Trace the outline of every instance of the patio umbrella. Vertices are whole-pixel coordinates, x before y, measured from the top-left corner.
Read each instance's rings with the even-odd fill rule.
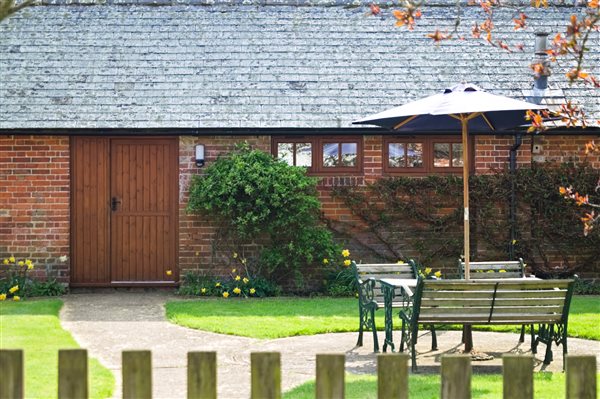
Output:
[[[469,199],[468,182],[469,170],[467,137],[469,132],[474,133],[490,133],[502,130],[514,128],[526,124],[525,111],[547,109],[546,107],[485,92],[475,85],[463,83],[447,89],[442,93],[427,97],[353,122],[353,124],[371,124],[403,132],[424,133],[433,133],[441,131],[461,130],[462,134],[463,160],[464,230],[465,279],[470,279],[469,270],[470,253],[469,242]]]

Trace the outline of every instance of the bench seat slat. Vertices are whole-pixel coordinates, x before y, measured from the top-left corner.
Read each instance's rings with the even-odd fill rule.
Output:
[[[424,324],[428,323],[441,324],[488,324],[489,315],[487,314],[460,315],[452,314],[441,314],[437,315],[430,315],[419,317],[419,323]],[[499,316],[493,315],[491,320],[498,322],[513,322],[511,324],[553,323],[559,323],[562,319],[562,315],[540,315],[504,314]]]
[[[475,299],[465,298],[454,299],[434,298],[427,298],[421,300],[421,307],[445,306],[441,304],[445,304],[451,302],[461,306],[490,306],[492,302],[491,296],[488,298],[479,298]],[[506,299],[497,297],[495,301],[495,306],[520,305],[528,305],[532,302],[530,299],[522,298],[508,298]],[[540,298],[535,300],[535,305],[549,305],[562,306],[564,303],[564,296],[556,298]]]
[[[421,317],[427,317],[428,315],[443,314],[452,314],[459,315],[467,313],[470,314],[475,314],[480,313],[489,315],[490,311],[490,306],[468,307],[425,307],[421,306]],[[517,307],[513,306],[505,307],[499,307],[495,306],[493,310],[493,314],[513,314],[517,313],[528,314],[562,314],[562,306],[531,306]]]
[[[507,290],[505,291],[498,291],[496,294],[496,298],[518,298],[516,297],[525,298],[539,298],[543,297],[548,298],[564,297],[566,294],[566,290],[528,291],[521,291]],[[423,293],[423,298],[456,298],[456,291],[436,291],[430,295],[428,291]],[[468,298],[491,298],[493,294],[493,289],[488,291],[469,291]],[[543,292],[543,295],[539,294]]]
[[[360,264],[362,265],[357,265],[359,274],[363,273],[384,272],[390,272],[403,271],[407,273],[412,273],[412,268],[407,264],[392,264],[370,265],[366,265]]]
[[[523,281],[502,281],[502,278],[494,281],[457,281],[441,280],[428,282],[425,291],[442,290],[450,290],[454,289],[463,291],[466,290],[493,290],[496,283],[501,290],[521,290],[525,289],[529,290],[542,289],[549,289],[558,288],[567,289],[570,281],[564,280],[533,280],[523,279]]]

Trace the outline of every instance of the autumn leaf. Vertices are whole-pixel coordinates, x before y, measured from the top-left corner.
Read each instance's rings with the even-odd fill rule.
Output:
[[[526,14],[522,13],[521,12],[518,19],[513,19],[513,21],[515,24],[514,30],[524,29],[526,26],[526,19],[528,18]]]
[[[370,11],[372,15],[379,15],[381,12],[381,10],[379,6],[373,3],[372,3],[368,6],[370,7]]]

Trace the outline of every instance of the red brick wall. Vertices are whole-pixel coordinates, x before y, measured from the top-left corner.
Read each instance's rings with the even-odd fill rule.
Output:
[[[507,136],[475,136],[475,153],[474,162],[476,174],[487,174],[494,170],[503,170],[508,169],[509,165],[510,148],[515,144],[515,137]],[[517,168],[526,167],[531,166],[531,144],[532,140],[530,136],[525,136],[521,145],[517,151]]]
[[[51,136],[0,136],[0,256],[4,257],[12,255],[18,258],[31,258],[37,266],[32,275],[39,278],[56,277],[62,281],[68,281],[68,265],[58,260],[60,256],[69,254],[69,212],[70,194],[69,162],[70,158],[68,137]]]
[[[47,136],[0,136],[0,256],[31,257],[38,266],[35,273],[38,277],[55,276],[67,282],[68,276],[68,265],[57,260],[60,256],[69,254],[69,193],[70,187],[69,164],[69,137]],[[180,270],[195,269],[213,273],[217,270],[225,272],[229,267],[226,255],[213,252],[213,243],[218,227],[210,218],[187,214],[185,210],[190,179],[205,169],[195,167],[194,144],[204,144],[207,166],[220,154],[229,152],[237,142],[247,141],[255,148],[270,151],[271,140],[270,136],[214,136],[192,137],[180,137],[180,205],[179,236]],[[365,186],[383,175],[382,164],[382,136],[364,136],[363,174],[322,177],[318,186],[323,215],[334,222],[342,222],[351,228],[346,232],[354,232],[356,240],[371,246],[376,250],[386,250],[365,234],[356,233],[364,226],[343,204],[341,200],[331,198],[330,192],[334,186],[347,185]],[[591,137],[583,136],[565,137],[527,136],[518,153],[518,167],[526,167],[536,161],[590,161],[595,168],[600,168],[600,155],[584,157],[582,148]],[[501,136],[494,137],[482,136],[475,139],[476,150],[475,163],[476,173],[488,173],[490,169],[506,168],[510,149],[514,142],[514,138]],[[367,249],[364,253],[356,252],[357,257],[366,259],[374,253]],[[532,153],[532,145],[541,145],[541,154]]]

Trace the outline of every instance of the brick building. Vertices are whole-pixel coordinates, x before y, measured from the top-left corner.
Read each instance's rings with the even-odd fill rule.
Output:
[[[452,160],[460,157],[459,132],[414,137],[376,128],[351,126],[353,120],[439,91],[465,79],[494,93],[520,98],[531,98],[533,80],[529,67],[533,59],[534,32],[542,30],[553,34],[563,30],[569,15],[582,9],[560,6],[531,10],[529,1],[522,2],[529,16],[529,28],[514,32],[510,8],[497,10],[497,34],[511,44],[523,43],[524,51],[507,52],[488,46],[477,40],[449,41],[434,46],[426,36],[435,26],[452,29],[455,1],[436,0],[413,31],[396,28],[391,17],[367,17],[367,4],[251,1],[206,1],[159,2],[140,0],[95,2],[51,0],[1,22],[0,26],[0,254],[34,258],[39,277],[56,276],[73,285],[173,285],[185,269],[221,270],[211,251],[216,228],[209,218],[189,215],[184,211],[190,177],[204,170],[196,165],[195,148],[202,144],[206,166],[242,140],[302,167],[321,179],[319,186],[324,214],[335,221],[352,219],[350,211],[330,196],[331,187],[350,184],[362,186],[385,176],[416,176],[461,173]],[[557,130],[550,135],[527,136],[516,154],[519,168],[541,161],[581,160],[583,143],[600,135],[597,128]],[[506,167],[515,132],[504,132],[495,136],[472,136],[473,174],[484,174],[495,168]],[[600,94],[597,89],[565,83],[564,72],[556,69],[541,97],[556,104],[568,98],[583,106],[591,119],[600,119]],[[592,35],[587,61],[591,72],[600,73],[600,32]],[[481,16],[479,7],[464,7],[461,25],[466,33]],[[595,168],[600,168],[600,158],[587,158]]]

